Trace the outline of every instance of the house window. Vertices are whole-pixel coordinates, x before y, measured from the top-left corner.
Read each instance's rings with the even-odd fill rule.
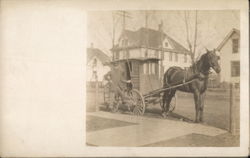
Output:
[[[152,63],[149,63],[149,74],[152,74]]]
[[[179,54],[175,53],[175,61],[178,62],[178,55]]]
[[[231,75],[232,77],[236,77],[240,76],[240,62],[238,61],[231,61]]]
[[[128,40],[126,38],[125,42],[125,46],[128,46]]]
[[[184,54],[184,62],[187,63],[187,54]]]
[[[234,53],[238,53],[239,45],[239,39],[233,39],[232,42],[232,50],[233,48],[232,52]]]
[[[152,68],[151,69],[152,73],[150,74],[155,74],[155,63],[153,63],[151,64]]]
[[[98,59],[94,58],[93,63],[93,65],[97,65],[97,60]]]
[[[148,57],[148,51],[146,49],[145,53],[145,57]]]
[[[144,63],[143,66],[143,73],[146,74],[155,74],[156,70],[155,71],[156,68],[155,63]]]
[[[143,73],[146,74],[148,73],[148,65],[149,64],[145,63],[143,65]]]
[[[158,56],[160,52],[156,50],[155,49],[154,56],[154,57],[158,57]]]
[[[169,61],[172,61],[172,53],[170,51],[169,56]]]
[[[122,46],[125,46],[125,40],[123,38],[122,42]]]
[[[116,58],[117,60],[121,57],[118,56],[120,56],[120,52],[118,52],[120,51],[116,52]]]
[[[148,64],[145,63],[146,66],[144,66],[144,70],[145,68],[144,74],[155,74],[155,63],[146,63]]]
[[[129,50],[126,50],[126,58],[130,58],[130,54]]]
[[[168,47],[168,42],[165,42],[165,47]]]

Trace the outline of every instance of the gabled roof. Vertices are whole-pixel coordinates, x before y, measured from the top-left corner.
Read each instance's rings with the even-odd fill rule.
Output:
[[[225,44],[235,32],[236,34],[240,35],[240,30],[233,28],[226,36],[216,49],[216,50],[220,51]]]
[[[174,52],[185,53],[190,53],[187,49],[172,38],[166,34],[160,31],[148,28],[145,28],[143,27],[136,31],[126,30],[125,29],[122,33],[120,37],[120,39],[123,38],[127,38],[131,48],[131,46],[133,46],[142,47],[142,46],[146,47],[145,46],[156,49],[161,47],[162,46],[162,42],[165,38],[166,39],[170,42],[169,43],[173,49]]]
[[[100,50],[96,48],[87,48],[87,62],[89,62],[92,58],[96,56],[103,64],[110,61],[110,57],[105,54],[105,53]]]

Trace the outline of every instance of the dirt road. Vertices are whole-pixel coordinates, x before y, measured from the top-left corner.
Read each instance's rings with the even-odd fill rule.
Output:
[[[229,92],[227,91],[207,91],[204,110],[204,124],[207,124],[218,128],[225,129],[229,129]],[[177,92],[177,104],[175,109],[168,119],[177,119],[185,121],[190,121],[194,120],[195,116],[195,109],[193,95],[191,94],[181,92]],[[144,116],[147,117],[157,117],[155,118],[161,117],[161,109],[159,105],[154,105],[156,106],[148,106],[145,112]],[[93,91],[89,91],[87,94],[87,112],[91,112],[95,111],[95,107],[94,102],[96,98]],[[103,104],[103,95],[101,91],[98,96],[98,100],[100,107],[103,107],[102,102]],[[239,106],[239,99],[237,99],[236,102]],[[234,110],[238,110],[240,109],[236,109]]]

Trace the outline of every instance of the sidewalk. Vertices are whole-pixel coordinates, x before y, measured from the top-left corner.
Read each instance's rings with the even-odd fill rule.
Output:
[[[105,119],[109,119],[131,123],[133,123],[128,126],[116,127],[100,130],[95,131],[87,132],[87,143],[96,146],[122,146],[127,147],[150,146],[158,146],[157,143],[164,141],[172,140],[186,136],[192,135],[194,134],[199,135],[203,135],[208,137],[213,137],[225,134],[227,133],[227,131],[217,128],[200,124],[190,123],[185,122],[181,121],[171,120],[165,119],[151,118],[139,116],[139,117],[131,115],[119,114],[115,114],[113,113],[100,111],[100,112],[87,113],[87,115],[101,118]]]

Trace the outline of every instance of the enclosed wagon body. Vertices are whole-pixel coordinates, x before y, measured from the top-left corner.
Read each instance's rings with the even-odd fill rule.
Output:
[[[162,83],[159,77],[159,59],[155,58],[139,58],[133,59],[129,59],[115,60],[109,63],[110,66],[115,65],[120,67],[123,75],[123,79],[127,84],[127,88],[122,90],[124,94],[125,98],[121,99],[117,98],[108,104],[111,105],[111,111],[116,112],[120,105],[127,105],[129,112],[132,108],[133,113],[137,115],[143,115],[147,105],[155,105],[160,104],[162,107],[162,95],[161,95],[164,90],[162,87]],[[172,104],[171,102],[171,111],[173,111],[175,107],[176,101],[175,97]],[[104,99],[105,101],[105,92],[104,94]],[[130,87],[132,82],[132,88]],[[106,93],[110,94],[110,91]],[[111,99],[106,99],[109,100]]]
[[[127,80],[131,80],[133,85],[133,88],[138,90],[143,94],[145,94],[153,90],[157,89],[161,87],[161,82],[159,78],[159,70],[158,59],[148,59],[150,58],[144,59],[140,59],[136,58],[138,59],[129,59],[112,61],[117,63],[125,70],[126,74],[126,78]]]

